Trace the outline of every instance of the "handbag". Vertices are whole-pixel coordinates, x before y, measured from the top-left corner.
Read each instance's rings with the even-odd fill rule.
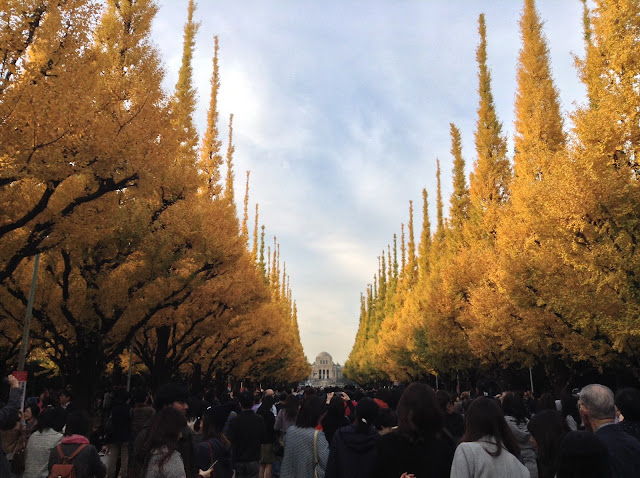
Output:
[[[24,432],[15,445],[12,457],[10,461],[11,467],[11,471],[16,474],[20,474],[24,472],[25,468],[26,439]]]
[[[314,478],[319,478],[318,471],[318,462],[319,464],[317,449],[317,439],[319,432],[318,430],[315,430],[314,435],[314,439],[313,443],[314,447]]]

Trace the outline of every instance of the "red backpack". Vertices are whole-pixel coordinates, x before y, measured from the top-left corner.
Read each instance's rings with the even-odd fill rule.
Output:
[[[77,456],[79,452],[87,446],[87,443],[79,445],[75,450],[69,457],[65,456],[63,452],[60,443],[57,447],[57,451],[61,459],[61,464],[54,464],[49,475],[49,478],[76,478],[74,466],[71,462]]]

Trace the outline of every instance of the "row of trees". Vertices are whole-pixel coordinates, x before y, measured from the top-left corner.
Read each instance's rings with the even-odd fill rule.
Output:
[[[360,326],[344,374],[360,383],[384,379],[410,380],[430,374],[453,375],[481,367],[497,369],[536,366],[550,372],[578,370],[581,366],[610,367],[628,370],[640,379],[640,34],[640,3],[636,0],[596,0],[591,11],[584,1],[586,58],[575,60],[589,100],[570,114],[570,127],[565,129],[549,61],[549,50],[533,0],[525,0],[520,23],[522,41],[517,70],[516,114],[513,157],[508,156],[506,139],[493,104],[484,17],[480,15],[477,53],[479,102],[475,134],[475,162],[468,182],[461,147],[461,133],[454,124],[450,124],[453,164],[453,188],[447,220],[443,216],[439,163],[437,171],[437,224],[432,235],[427,210],[427,192],[423,190],[423,225],[417,249],[414,240],[413,206],[410,202],[407,240],[403,225],[398,261],[397,240],[380,255],[378,273],[361,298]]]
[[[248,379],[287,382],[306,378],[310,370],[300,342],[296,308],[277,242],[265,252],[265,226],[259,230],[257,204],[252,239],[249,233],[249,172],[242,219],[237,216],[234,193],[232,115],[226,150],[220,137],[217,98],[220,85],[217,37],[215,41],[210,101],[205,135],[200,139],[193,121],[196,98],[192,80],[192,59],[197,29],[194,0],[190,0],[184,35],[183,59],[174,93],[168,95],[161,87],[163,73],[158,54],[149,41],[150,25],[157,8],[152,0],[64,0],[7,0],[0,16],[0,311],[0,349],[6,362],[14,362],[19,348],[35,255],[42,254],[31,331],[32,355],[51,361],[85,400],[93,392],[105,370],[133,347],[134,359],[150,374],[153,387],[179,374],[195,374],[206,380]]]

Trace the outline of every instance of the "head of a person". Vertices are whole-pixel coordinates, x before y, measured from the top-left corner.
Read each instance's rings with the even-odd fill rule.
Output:
[[[260,411],[261,409],[261,413],[264,412],[272,413],[272,408],[275,402],[275,396],[276,395],[272,394],[267,395],[265,392],[264,398],[263,396],[262,402],[259,408]]]
[[[189,396],[189,391],[186,385],[178,383],[168,383],[159,388],[156,395],[155,404],[158,410],[168,407],[171,407],[180,412],[185,416],[189,408],[187,403]]]
[[[72,401],[72,394],[70,390],[66,389],[60,392],[59,397],[59,401],[60,405],[64,406],[68,404]]]
[[[280,392],[278,396],[278,401],[283,404],[286,403],[286,400],[289,394],[286,392]]]
[[[57,419],[57,415],[56,410],[50,407],[42,410],[42,412],[38,415],[38,419],[37,430],[42,432],[48,429],[54,429]]]
[[[296,418],[299,410],[299,399],[295,394],[291,394],[286,397],[285,404],[285,413],[288,419],[292,420]]]
[[[623,388],[616,393],[615,400],[615,405],[623,416],[625,421],[634,421],[632,422],[640,421],[640,390],[633,388]]]
[[[65,435],[69,436],[74,435],[79,435],[89,437],[91,430],[91,420],[88,414],[84,411],[72,411],[67,416],[65,424]]]
[[[326,412],[326,406],[325,401],[319,395],[311,395],[304,399],[304,400],[296,418],[296,426],[302,428],[315,428],[320,422]]]
[[[240,393],[239,399],[239,403],[242,409],[245,410],[251,410],[254,404],[254,397],[253,393],[247,390],[245,390]]]
[[[216,406],[207,408],[205,411],[202,418],[202,436],[203,440],[207,440],[211,438],[215,438],[222,439],[222,431],[229,413],[228,407],[222,406]]]
[[[414,383],[405,389],[399,401],[397,409],[398,423],[398,430],[403,433],[412,435],[415,434],[427,437],[434,436],[442,429],[444,422],[443,414],[437,402],[434,390],[428,385],[420,383]]]
[[[519,394],[512,392],[507,392],[502,399],[502,409],[505,416],[509,416],[513,417],[518,421],[525,421],[526,417],[526,409],[523,401]]]
[[[436,390],[436,398],[441,410],[445,413],[453,413],[453,403],[451,397],[449,393],[443,390]]]
[[[152,417],[148,431],[143,444],[134,457],[134,465],[137,472],[137,476],[144,476],[145,469],[149,462],[149,458],[154,450],[163,450],[164,452],[159,461],[159,468],[162,469],[162,467],[169,459],[178,446],[178,442],[187,423],[186,418],[183,412],[169,405],[167,405]]]
[[[553,394],[549,393],[543,393],[537,401],[536,406],[536,412],[539,412],[543,410],[557,410]]]
[[[336,419],[340,419],[345,416],[345,408],[344,401],[340,392],[336,392],[331,399],[327,407],[327,416]]]
[[[484,397],[479,397],[472,401],[466,413],[465,426],[465,432],[460,442],[472,442],[477,441],[487,435],[493,437],[498,446],[495,452],[490,452],[494,457],[500,454],[502,444],[511,453],[515,455],[519,455],[519,447],[505,419],[501,408],[497,400]]]
[[[609,477],[610,474],[607,451],[601,440],[593,433],[586,431],[571,431],[565,435],[560,444],[557,463],[557,478],[602,478]]]
[[[147,404],[146,403],[148,399],[148,392],[146,389],[142,388],[136,388],[133,392],[132,397],[133,403],[137,405]]]
[[[531,440],[537,453],[539,461],[546,464],[555,464],[556,462],[561,441],[566,433],[566,427],[564,418],[561,413],[555,410],[544,410],[534,415],[528,423],[527,427],[531,435]]]
[[[373,398],[366,397],[358,401],[355,411],[356,425],[355,431],[359,433],[365,433],[373,427],[375,427],[376,421],[380,408]]]
[[[584,426],[593,431],[602,423],[613,421],[615,416],[615,405],[614,394],[608,387],[598,384],[592,384],[585,387],[580,391],[579,402],[579,410]]]
[[[33,420],[38,418],[40,411],[39,407],[35,404],[29,404],[25,406],[23,413],[23,417],[26,422],[29,422]]]
[[[375,422],[375,426],[378,431],[381,435],[385,434],[391,431],[395,426],[396,428],[398,422],[396,413],[393,409],[389,408],[380,408],[377,415]]]

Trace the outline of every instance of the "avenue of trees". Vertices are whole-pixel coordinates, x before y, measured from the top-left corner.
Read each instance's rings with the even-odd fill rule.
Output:
[[[249,212],[249,173],[242,217],[236,211],[234,191],[232,116],[228,120],[228,138],[221,138],[217,99],[220,82],[217,41],[215,37],[210,99],[206,130],[201,139],[192,120],[196,104],[191,65],[198,25],[194,20],[195,4],[190,0],[184,32],[183,58],[175,90],[168,94],[161,86],[163,71],[158,53],[150,42],[150,25],[157,8],[152,0],[4,0],[0,22],[0,355],[9,368],[17,362],[35,256],[41,256],[32,321],[29,359],[49,364],[85,399],[92,395],[106,371],[125,366],[132,346],[135,368],[148,376],[152,387],[178,376],[196,376],[203,384],[213,379],[226,386],[227,379],[284,382],[299,381],[311,371],[300,344],[296,307],[277,241],[265,245],[265,226],[259,226],[258,206]]]
[[[514,152],[509,156],[506,138],[494,107],[487,55],[487,35],[483,14],[479,19],[479,43],[477,50],[479,104],[477,109],[474,161],[471,176],[467,178],[459,128],[450,124],[453,185],[448,217],[444,219],[438,163],[435,234],[427,210],[427,191],[423,191],[421,231],[413,231],[414,204],[410,202],[408,224],[379,257],[379,270],[361,298],[359,331],[343,373],[360,383],[382,380],[412,380],[434,374],[451,381],[475,369],[525,371],[529,366],[546,374],[561,387],[577,373],[587,368],[619,370],[640,380],[640,3],[636,0],[598,0],[584,3],[585,58],[575,60],[589,99],[563,119],[551,73],[548,47],[533,0],[525,0],[520,23],[522,42],[517,68]]]

